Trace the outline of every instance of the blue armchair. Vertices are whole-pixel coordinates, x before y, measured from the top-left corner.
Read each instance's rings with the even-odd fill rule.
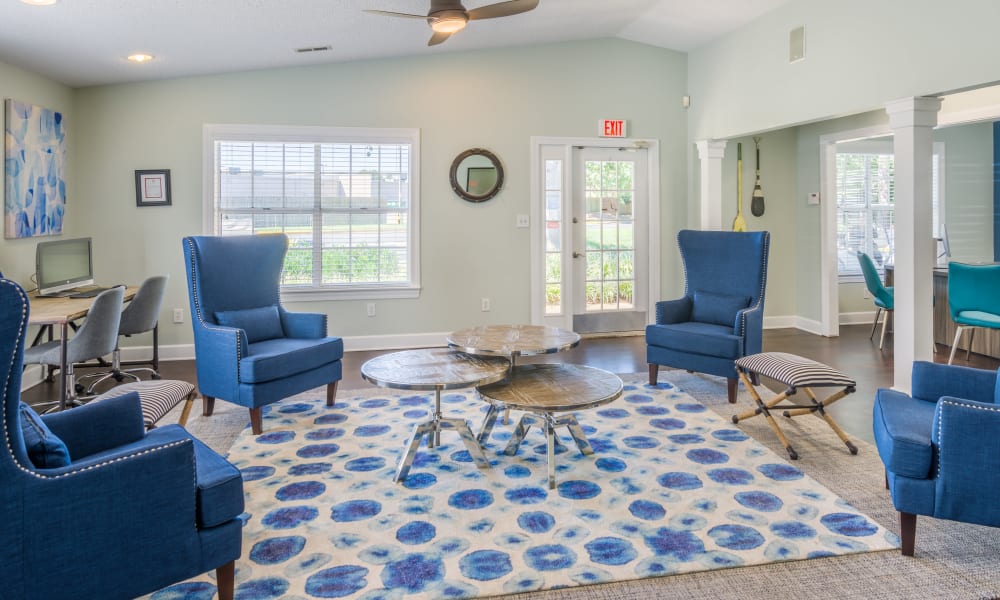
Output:
[[[646,327],[647,358],[650,384],[656,385],[659,364],[728,378],[728,401],[735,404],[738,381],[734,361],[743,356],[761,352],[763,315],[770,236],[768,232],[729,232],[681,230],[677,238],[686,276],[685,293],[681,299],[656,302],[655,323]]]
[[[889,389],[878,389],[874,406],[873,425],[875,441],[886,470],[886,481],[894,506],[899,513],[903,555],[913,556],[917,515],[991,526],[1000,526],[1000,503],[995,499],[1000,487],[1000,403],[997,372],[993,371],[915,361],[912,374],[912,396]]]
[[[250,408],[252,432],[259,435],[262,430],[262,407],[303,391],[327,385],[327,406],[333,406],[338,382],[342,377],[343,340],[338,337],[326,337],[326,314],[288,312],[281,306],[279,293],[280,279],[288,243],[287,236],[281,234],[224,237],[192,236],[183,240],[194,336],[198,385],[203,397],[205,417],[212,414],[216,397]]]
[[[0,448],[0,506],[4,517],[0,523],[0,575],[3,598],[134,598],[215,568],[220,599],[234,598],[234,562],[241,554],[243,498],[241,472],[175,424],[145,432],[137,393],[41,417],[20,401],[21,372],[29,307],[27,295],[15,282],[0,278],[0,377],[3,426]]]

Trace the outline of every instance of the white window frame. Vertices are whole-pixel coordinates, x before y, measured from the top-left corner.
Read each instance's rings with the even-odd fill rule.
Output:
[[[283,287],[281,293],[284,301],[313,301],[359,299],[418,298],[420,291],[419,180],[420,166],[419,151],[420,131],[415,128],[374,128],[221,124],[205,124],[203,128],[203,232],[207,235],[217,235],[217,213],[215,187],[215,143],[221,141],[283,142],[288,143],[404,143],[410,145],[409,186],[409,213],[408,282],[403,284],[345,284],[335,287]]]
[[[945,222],[945,174],[946,170],[945,151],[945,146],[943,142],[933,142],[933,159],[936,163],[938,174],[935,191],[937,198],[936,214],[933,215],[933,220],[940,224]],[[839,154],[857,154],[894,155],[893,140],[861,140],[837,144],[834,155]],[[841,273],[838,266],[837,273],[838,282],[843,283],[864,282],[864,276],[860,273]],[[834,202],[835,221],[833,226],[836,231],[836,224],[839,220],[839,213],[840,209],[835,197]],[[893,204],[891,209],[880,209],[894,212],[896,206]],[[884,276],[884,268],[878,267],[879,273]],[[941,236],[941,231],[934,231],[934,236]]]

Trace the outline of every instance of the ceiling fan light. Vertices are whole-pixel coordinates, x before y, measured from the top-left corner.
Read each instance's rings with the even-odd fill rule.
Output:
[[[446,15],[433,18],[430,22],[430,26],[432,30],[438,33],[446,33],[450,34],[464,29],[467,23],[467,18],[463,13],[452,15]]]

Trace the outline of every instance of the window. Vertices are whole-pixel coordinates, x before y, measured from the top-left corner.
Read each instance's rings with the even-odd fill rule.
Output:
[[[836,157],[838,272],[842,278],[859,278],[863,275],[855,253],[862,251],[869,255],[881,272],[886,263],[891,264],[894,251],[894,156],[889,142],[855,142],[846,147],[848,151],[838,150]],[[933,231],[938,232],[941,209],[940,170],[941,154],[936,147],[932,163],[932,193]]]
[[[290,238],[282,276],[282,293],[306,292],[313,298],[415,297],[419,288],[417,226],[418,130],[206,125],[205,145],[206,161],[212,160],[206,181],[206,230],[224,236],[283,232]]]

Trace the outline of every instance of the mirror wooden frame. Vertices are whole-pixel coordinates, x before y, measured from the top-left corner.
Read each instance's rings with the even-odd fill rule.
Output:
[[[449,176],[452,189],[459,197],[467,201],[476,203],[486,201],[494,197],[502,190],[504,181],[504,170],[498,157],[490,151],[480,148],[473,148],[460,153],[454,160],[451,166]],[[458,180],[458,174],[461,163],[470,156],[481,156],[489,160],[496,170],[496,181],[493,187],[487,192],[479,195],[470,193]]]

